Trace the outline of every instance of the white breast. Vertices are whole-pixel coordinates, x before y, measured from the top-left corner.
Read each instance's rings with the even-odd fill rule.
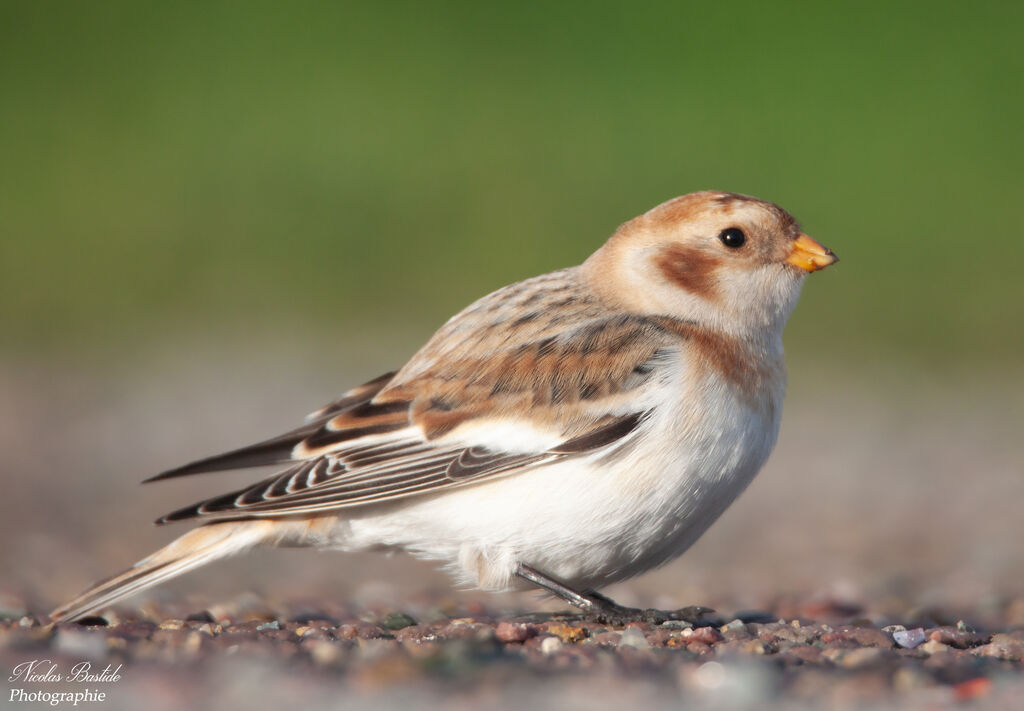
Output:
[[[339,522],[334,539],[335,547],[350,550],[391,548],[447,563],[461,583],[497,591],[521,585],[514,575],[515,565],[521,561],[579,588],[597,587],[638,574],[678,556],[698,538],[747,485],[768,457],[777,435],[784,381],[763,392],[754,403],[720,378],[709,375],[699,376],[681,363],[668,370],[670,376],[648,395],[652,415],[621,451],[600,457],[569,459],[418,501],[407,501],[388,510],[358,513]]]

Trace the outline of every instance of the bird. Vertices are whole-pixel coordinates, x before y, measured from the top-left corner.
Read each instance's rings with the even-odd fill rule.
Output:
[[[490,591],[540,588],[574,606],[587,618],[617,624],[670,614],[621,606],[597,590],[672,561],[694,543],[739,495],[765,463],[778,438],[786,380],[782,334],[807,275],[837,262],[837,255],[804,233],[790,213],[773,203],[742,194],[708,190],[675,197],[624,223],[583,263],[513,283],[475,301],[447,321],[404,366],[350,390],[307,417],[303,425],[278,436],[162,472],[146,482],[241,468],[277,466],[276,472],[248,486],[166,514],[156,524],[189,521],[200,524],[121,573],[100,582],[51,613],[53,623],[95,614],[128,596],[196,568],[257,547],[295,546],[334,551],[401,551],[443,565],[460,585]]]

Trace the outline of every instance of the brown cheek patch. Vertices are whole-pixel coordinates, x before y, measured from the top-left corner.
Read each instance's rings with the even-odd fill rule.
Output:
[[[702,298],[712,301],[718,299],[718,293],[715,273],[721,263],[719,259],[701,250],[673,243],[663,248],[655,257],[655,264],[666,279],[680,288]]]

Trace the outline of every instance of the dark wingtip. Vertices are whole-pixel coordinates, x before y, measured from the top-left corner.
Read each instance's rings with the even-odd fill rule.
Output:
[[[391,371],[356,388],[311,416],[312,420],[303,426],[281,435],[255,444],[191,462],[181,466],[164,471],[146,479],[141,483],[148,483],[195,474],[278,464],[291,460],[291,453],[295,446],[321,429],[325,421],[337,414],[368,402],[392,379],[396,371]],[[396,407],[394,403],[382,407]]]
[[[198,505],[195,504],[173,511],[158,518],[154,522],[155,525],[160,526],[176,522],[195,518],[198,514]]]
[[[142,484],[150,483],[167,479],[199,473],[210,470],[197,468],[196,467],[206,460],[199,460],[173,469],[166,470],[148,478],[142,480]]]
[[[276,437],[255,444],[191,462],[181,466],[164,471],[142,481],[147,483],[196,474],[278,464],[291,460],[291,452],[295,446],[320,428],[319,422],[311,424]]]
[[[273,458],[267,458],[266,454],[258,457],[256,452],[249,451],[250,447],[243,450],[239,450],[194,461],[185,465],[164,471],[142,481],[143,484],[196,474],[267,465],[287,461],[287,457],[274,456]]]

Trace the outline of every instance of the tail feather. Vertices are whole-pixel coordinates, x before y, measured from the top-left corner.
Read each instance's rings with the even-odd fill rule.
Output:
[[[263,543],[271,532],[265,521],[235,521],[209,524],[190,531],[123,572],[96,584],[71,601],[55,609],[50,616],[53,622],[67,621],[95,613],[132,594],[182,574],[217,559],[247,550]]]

